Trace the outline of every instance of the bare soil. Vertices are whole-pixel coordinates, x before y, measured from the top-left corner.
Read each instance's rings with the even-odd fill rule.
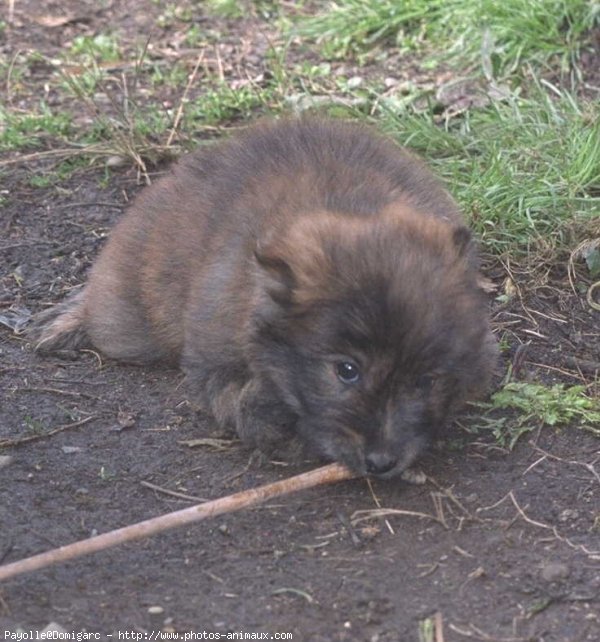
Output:
[[[290,632],[297,641],[417,641],[423,620],[434,617],[439,629],[423,640],[594,642],[600,639],[600,442],[576,426],[540,429],[523,438],[510,453],[490,437],[473,435],[454,425],[445,444],[420,462],[429,479],[425,485],[359,480],[309,490],[260,507],[191,526],[7,581],[0,586],[0,633],[41,630],[53,621],[72,632],[119,633]],[[0,381],[0,563],[8,562],[150,517],[298,473],[304,468],[252,462],[248,451],[236,441],[219,449],[192,443],[216,434],[209,418],[193,411],[180,387],[182,376],[177,370],[135,368],[104,360],[92,351],[45,360],[34,354],[19,330],[21,320],[61,298],[82,281],[109,228],[140,187],[135,169],[123,169],[106,176],[104,169],[81,170],[52,188],[31,188],[30,177],[49,171],[51,161],[41,159],[0,167],[3,202],[0,221]],[[512,361],[517,379],[589,384],[598,379],[600,344],[599,315],[569,286],[566,261],[541,268],[544,277],[490,259],[486,274],[501,288],[508,275],[519,289],[508,304],[494,303],[495,326],[508,345],[500,371]],[[3,51],[31,47],[53,56],[67,37],[117,27],[124,35],[138,33],[156,17],[156,3],[15,2],[16,16]],[[45,15],[61,16],[72,10],[78,19],[56,28],[42,26],[34,18],[43,6]],[[369,513],[380,506],[391,511],[384,517]],[[581,265],[576,282],[587,285]],[[244,29],[223,21],[219,29]],[[467,426],[478,420],[472,415],[461,420]],[[30,86],[43,82],[42,73]]]

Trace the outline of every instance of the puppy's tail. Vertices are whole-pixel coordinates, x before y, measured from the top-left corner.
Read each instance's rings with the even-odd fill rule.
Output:
[[[35,350],[42,353],[49,353],[61,350],[73,350],[91,345],[84,327],[84,321],[86,289],[84,288],[61,303],[36,315],[27,331],[27,335],[34,345]]]

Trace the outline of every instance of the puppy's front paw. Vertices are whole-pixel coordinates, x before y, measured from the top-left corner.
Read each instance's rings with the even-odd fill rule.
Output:
[[[287,461],[296,461],[304,457],[304,445],[295,432],[296,416],[284,404],[261,393],[261,386],[255,382],[251,381],[242,390],[236,410],[236,430],[238,435],[245,443],[258,449],[270,458],[281,459]]]

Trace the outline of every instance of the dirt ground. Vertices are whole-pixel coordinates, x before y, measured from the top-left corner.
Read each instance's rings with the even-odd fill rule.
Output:
[[[310,490],[249,510],[184,528],[10,580],[0,585],[0,633],[40,630],[53,621],[68,631],[150,635],[158,633],[292,633],[294,641],[331,641],[410,642],[426,635],[424,621],[437,622],[437,640],[596,642],[600,639],[600,442],[575,426],[535,431],[522,439],[511,453],[492,440],[454,426],[446,444],[423,458],[426,485],[358,480]],[[42,358],[34,354],[23,336],[0,324],[0,563],[5,563],[163,513],[295,474],[304,468],[248,464],[250,453],[236,442],[218,449],[192,445],[194,440],[213,435],[211,420],[192,411],[180,386],[183,376],[175,370],[133,368],[104,360],[90,351],[64,358]],[[71,287],[81,283],[110,226],[140,187],[135,169],[123,168],[106,177],[102,168],[78,172],[58,187],[30,187],[29,176],[47,171],[47,160],[3,166],[0,176],[3,201],[0,220],[0,316],[10,325],[62,298]],[[568,284],[566,261],[540,268],[544,283],[526,271],[489,260],[486,273],[500,288],[509,271],[520,292],[509,304],[493,303],[495,329],[507,345],[500,372],[512,361],[517,379],[592,383],[600,366],[600,318]],[[127,33],[150,21],[157,3],[110,3],[110,11],[90,2],[45,3],[48,15],[76,9],[83,18],[53,31],[30,19],[27,9],[38,3],[16,3],[15,26],[3,50],[30,47],[52,54],[63,39],[117,25]],[[378,505],[390,511],[384,518],[372,515]]]

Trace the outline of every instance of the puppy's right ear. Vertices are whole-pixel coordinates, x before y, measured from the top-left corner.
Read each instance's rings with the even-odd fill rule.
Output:
[[[277,303],[281,305],[290,304],[292,292],[298,284],[289,263],[268,248],[257,247],[254,252],[255,259],[265,275],[265,289],[268,295]]]

